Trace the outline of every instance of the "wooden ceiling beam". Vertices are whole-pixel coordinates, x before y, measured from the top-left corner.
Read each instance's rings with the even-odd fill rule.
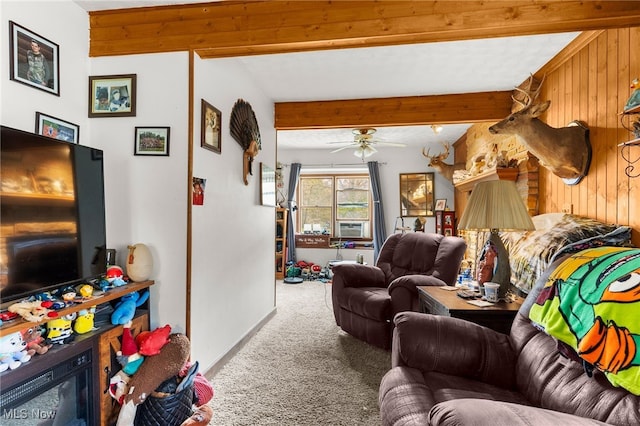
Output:
[[[483,122],[494,120],[499,121],[510,114],[512,104],[511,91],[503,92],[488,92],[446,95],[400,97],[367,99],[297,102],[281,102],[275,104],[275,129],[280,130],[305,129],[374,127],[416,125],[468,123]]]
[[[557,0],[521,1],[311,1],[264,1],[246,2],[226,1],[196,4],[98,11],[89,13],[90,33],[90,53],[91,57],[195,50],[202,58],[210,58],[296,52],[315,50],[461,40],[483,38],[603,29],[638,25],[640,21],[640,1],[561,1]]]

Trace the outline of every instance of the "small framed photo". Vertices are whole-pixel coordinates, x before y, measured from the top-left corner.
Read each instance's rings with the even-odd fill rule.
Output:
[[[9,20],[10,38],[10,79],[29,86],[60,96],[59,81],[59,45]]]
[[[40,112],[36,112],[35,133],[41,135],[75,144],[79,143],[79,126],[77,125]]]
[[[221,154],[221,112],[203,99],[201,101],[201,147],[215,152]]]
[[[446,209],[446,205],[447,201],[446,199],[437,199],[436,201],[434,210],[437,211],[443,211]]]
[[[89,84],[88,117],[113,117],[136,116],[136,74],[128,74],[126,75],[96,76],[89,76]]]
[[[165,156],[169,156],[170,134],[170,127],[135,127],[135,136],[134,155]]]

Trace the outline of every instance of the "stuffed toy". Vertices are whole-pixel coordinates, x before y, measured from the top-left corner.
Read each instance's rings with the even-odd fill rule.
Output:
[[[129,376],[133,375],[138,369],[144,360],[144,356],[139,352],[137,344],[131,333],[131,327],[132,323],[129,322],[123,326],[123,332],[121,344],[121,350],[116,352],[118,362],[122,365],[124,373]]]
[[[33,326],[35,327],[30,327],[21,331],[23,340],[24,340],[27,346],[27,350],[30,355],[39,354],[41,355],[46,353],[50,348],[52,344],[46,344],[43,335],[42,337],[43,331],[41,326]]]
[[[117,426],[128,426],[134,424],[137,406],[144,402],[149,395],[162,383],[166,380],[178,374],[182,369],[189,357],[190,349],[190,343],[188,338],[183,334],[170,334],[168,343],[162,347],[159,354],[146,358],[138,370],[133,376],[129,382],[129,390],[125,397],[118,417]]]
[[[169,336],[171,332],[171,328],[168,324],[163,327],[156,328],[154,331],[145,331],[141,332],[136,336],[135,341],[141,355],[148,356],[157,355],[163,346],[169,342]]]
[[[8,310],[21,316],[25,320],[31,322],[40,322],[48,318],[54,318],[59,315],[49,309],[52,305],[52,302],[48,301],[23,301],[12,304],[8,308]]]
[[[12,370],[17,368],[31,359],[31,355],[28,354],[26,349],[27,345],[22,338],[22,334],[19,331],[0,338],[0,372],[10,369]]]
[[[76,313],[72,313],[50,321],[47,324],[47,337],[46,341],[49,343],[65,344],[71,342],[74,338],[72,326],[72,322],[76,317]]]
[[[147,290],[140,295],[138,292],[132,292],[122,297],[115,307],[115,309],[111,316],[111,323],[114,325],[123,325],[131,321],[134,317],[136,308],[146,302],[149,297],[149,291]]]
[[[78,334],[84,334],[91,331],[96,329],[94,326],[94,319],[96,307],[94,306],[89,309],[83,309],[79,311],[76,319],[73,326],[73,330]]]

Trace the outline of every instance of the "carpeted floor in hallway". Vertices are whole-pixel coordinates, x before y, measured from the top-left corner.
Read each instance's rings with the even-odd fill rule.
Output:
[[[229,426],[252,425],[333,425],[370,426],[380,424],[377,400],[380,380],[390,367],[390,353],[364,343],[343,332],[336,326],[331,307],[331,285],[316,281],[305,281],[300,284],[284,284],[280,280],[277,284],[277,313],[219,372],[209,377],[215,389],[215,396],[209,403],[215,412],[211,425]]]

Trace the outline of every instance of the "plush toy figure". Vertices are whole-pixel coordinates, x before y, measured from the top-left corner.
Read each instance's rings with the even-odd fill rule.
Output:
[[[84,309],[79,311],[76,319],[73,326],[73,330],[78,334],[84,334],[88,332],[96,329],[94,326],[94,319],[96,307],[94,306],[89,309]]]
[[[58,316],[57,312],[53,312],[49,309],[52,305],[52,302],[46,301],[23,301],[12,304],[8,308],[9,311],[17,314],[27,321],[32,322],[40,322],[45,319],[50,318],[54,318]]]
[[[171,328],[168,324],[163,327],[159,327],[152,331],[144,331],[140,333],[136,337],[135,341],[139,349],[137,350],[143,355],[148,356],[157,355],[165,344],[169,343],[169,336],[171,332]]]
[[[72,322],[76,317],[76,313],[71,313],[73,314],[66,315],[54,320],[49,321],[47,324],[47,341],[53,343],[63,344],[71,342],[74,339],[72,326]]]
[[[182,369],[189,357],[190,351],[190,343],[186,335],[180,334],[170,334],[168,343],[164,345],[159,354],[146,358],[144,362],[129,382],[129,390],[125,397],[118,417],[117,426],[128,426],[134,424],[134,420],[138,405],[144,402],[149,395],[164,381],[178,374]]]
[[[137,344],[131,333],[131,321],[123,326],[123,332],[121,344],[121,350],[116,353],[118,361],[123,367],[122,371],[129,376],[133,375],[138,369],[144,360],[144,356],[139,352]]]
[[[114,325],[123,325],[131,321],[135,314],[135,309],[145,303],[149,296],[149,291],[147,290],[141,295],[135,291],[122,297],[116,305],[115,309],[111,316],[111,323]]]
[[[22,335],[19,331],[0,338],[0,372],[10,369],[12,370],[17,368],[24,363],[28,362],[31,358],[26,349],[27,345],[22,338]]]
[[[45,353],[50,349],[51,345],[45,343],[45,339],[42,336],[43,333],[42,326],[33,326],[35,327],[30,327],[21,331],[23,339],[27,346],[27,350],[30,355],[36,354],[36,353],[41,355]]]

